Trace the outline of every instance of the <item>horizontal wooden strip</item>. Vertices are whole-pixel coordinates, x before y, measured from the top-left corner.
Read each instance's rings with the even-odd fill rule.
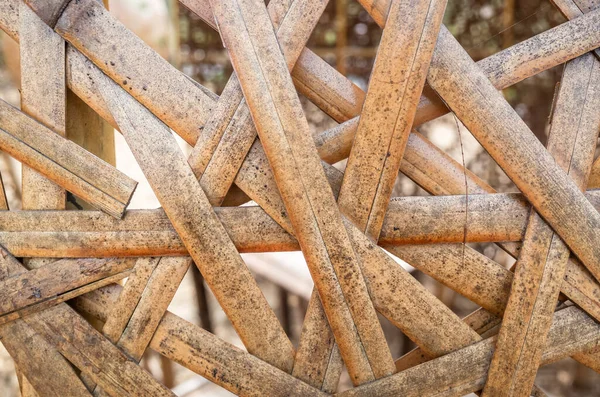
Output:
[[[0,100],[0,147],[9,154],[42,174],[61,186],[115,217],[121,217],[136,187],[137,183],[107,163],[98,158],[79,146],[61,137],[5,102]]]

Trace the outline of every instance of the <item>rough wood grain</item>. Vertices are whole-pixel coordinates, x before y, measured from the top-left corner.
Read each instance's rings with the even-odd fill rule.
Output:
[[[303,252],[343,358],[354,384],[359,384],[393,373],[393,361],[367,290],[355,253],[351,245],[310,135],[306,120],[266,10],[262,1],[243,1],[211,2],[221,35],[229,52],[257,130],[272,168],[295,233]]]
[[[241,396],[257,396],[264,395],[283,396],[294,395],[321,396],[325,394],[284,372],[224,341],[199,327],[188,322],[171,313],[167,312],[159,324],[156,332],[150,343],[149,347],[230,391]],[[78,298],[75,303],[78,309],[101,319],[106,320],[121,288],[115,285]]]
[[[36,170],[67,190],[77,195],[106,212],[116,217],[121,217],[135,189],[137,183],[74,143],[68,141],[4,102],[0,100],[0,148],[18,160]]]
[[[168,128],[132,97],[98,71],[92,76],[138,162],[175,229],[243,341],[250,352],[280,368],[291,370],[294,353],[293,347],[225,230],[219,221]]]
[[[514,280],[484,391],[483,396],[522,395],[529,393],[533,384],[556,303],[570,254],[568,248],[536,212],[532,212],[516,267]],[[554,108],[548,142],[548,150],[581,190],[585,189],[593,160],[600,129],[600,116],[597,111],[600,104],[600,62],[591,54],[586,54],[568,63],[564,71]]]
[[[370,237],[377,241],[411,129],[414,117],[446,6],[446,1],[397,1],[392,3],[371,76],[368,90],[341,187],[338,202],[342,212]]]
[[[20,19],[21,101],[22,111],[39,122],[60,135],[65,137],[66,122],[65,50],[64,40],[59,36],[26,5],[21,2],[19,15]],[[66,192],[57,185],[42,176],[30,168],[23,166],[22,175],[22,209],[64,209],[66,204]]]
[[[188,161],[213,205],[220,205],[232,184],[241,165],[257,135],[237,77],[234,73],[228,82],[211,116],[204,126]],[[270,18],[277,33],[277,37],[289,69],[291,70],[328,2],[299,0],[292,1],[281,0],[268,3],[268,9]]]
[[[461,396],[478,390],[483,387],[494,349],[495,338],[489,338],[455,352],[412,368],[381,380],[370,383],[339,394],[341,396],[359,396],[363,395],[392,396],[402,395],[411,396],[429,395],[434,396]],[[599,345],[599,329],[597,324],[577,308],[572,307],[560,311],[555,315],[552,327],[549,333],[542,360],[542,364],[547,364],[558,360],[581,350],[590,350]]]
[[[456,114],[524,194],[536,209],[597,279],[600,278],[600,249],[596,242],[600,237],[600,215],[585,198],[577,186],[557,164],[521,119],[499,93],[447,30],[442,27],[429,71],[428,82],[448,104]]]

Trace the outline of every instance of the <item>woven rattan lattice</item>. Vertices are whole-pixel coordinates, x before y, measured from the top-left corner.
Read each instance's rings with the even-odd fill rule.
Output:
[[[355,387],[340,394],[384,396],[455,396],[481,390],[484,396],[544,394],[533,382],[539,366],[569,356],[592,368],[600,370],[600,236],[599,193],[588,191],[600,178],[600,167],[592,166],[600,125],[600,18],[596,0],[553,0],[569,21],[475,63],[442,24],[446,0],[363,0],[359,1],[384,31],[366,93],[304,46],[326,6],[326,0],[250,0],[183,0],[179,1],[219,31],[235,70],[220,98],[178,71],[113,18],[97,0],[0,0],[0,27],[21,45],[21,111],[0,101],[0,148],[23,163],[23,211],[0,212],[0,339],[17,364],[22,393],[27,396],[77,395],[146,396],[174,394],[137,364],[148,347],[236,394],[273,396],[334,394],[344,364]],[[315,285],[297,349],[291,343],[239,253],[302,250]],[[65,137],[67,88],[122,133],[163,208],[156,210],[126,210],[137,183]],[[519,188],[521,194],[499,194],[411,128],[452,111]],[[188,268],[195,265],[199,269],[248,351],[243,351],[166,310]],[[554,102],[546,149],[498,91],[565,61],[563,77]],[[462,320],[385,253],[386,249],[482,307]],[[385,316],[419,346],[394,362],[376,313]],[[338,122],[339,126],[312,136],[298,97],[298,91]],[[473,250],[466,242],[495,242],[518,260],[513,272]],[[393,185],[400,170],[433,196],[391,198]],[[102,211],[65,211],[67,190]],[[170,129],[195,148],[186,160]],[[240,203],[253,199],[257,206],[221,207],[224,200]],[[348,157],[344,174],[329,165]],[[103,323],[100,333],[88,322],[94,317]]]

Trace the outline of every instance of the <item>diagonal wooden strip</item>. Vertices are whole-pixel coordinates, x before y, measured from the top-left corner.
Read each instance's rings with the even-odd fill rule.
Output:
[[[25,320],[38,332],[58,348],[65,357],[90,377],[112,396],[130,395],[135,396],[175,396],[171,391],[153,379],[151,375],[144,371],[121,352],[67,305],[61,304],[41,312],[33,314]]]
[[[286,64],[262,1],[212,1],[213,10],[223,40],[229,52],[256,127],[274,172],[276,181],[325,310],[353,383],[358,384],[391,374],[394,370],[391,355],[371,301],[354,252],[308,131],[308,126]]]
[[[122,278],[127,270],[131,269],[135,260],[129,259],[112,259],[85,259],[77,260],[67,259],[58,261],[36,269],[6,278],[0,282],[0,324],[23,316],[20,311],[26,310],[30,313],[32,308],[39,305],[43,305],[48,301],[56,302],[61,301],[61,295],[67,294],[72,297],[71,292],[87,285],[118,274]]]
[[[232,242],[214,212],[170,131],[144,107],[100,72],[91,75],[117,121],[131,149],[171,222],[246,346],[251,353],[284,370],[291,370],[294,353],[293,347]]]
[[[212,115],[206,123],[188,160],[213,206],[221,204],[233,182],[240,166],[257,135],[237,77],[234,73],[227,84]],[[269,3],[268,10],[289,69],[291,70],[326,6],[329,1],[285,0],[278,0]]]
[[[159,324],[156,332],[150,343],[150,348],[171,359],[230,391],[239,395],[259,395],[278,396],[299,395],[316,396],[325,394],[301,381],[230,344],[203,329],[184,320],[171,313],[167,312]],[[121,287],[116,285],[92,292],[77,299],[74,303],[77,309],[103,320],[107,319],[110,313],[110,309],[118,297]]]
[[[341,396],[359,396],[363,395],[394,396],[400,395],[407,396],[461,396],[477,390],[483,387],[494,349],[495,338],[489,338],[478,343],[386,378],[339,394]],[[545,347],[542,363],[547,364],[579,351],[592,349],[598,346],[598,325],[577,308],[572,307],[557,312]]]
[[[107,320],[102,330],[105,335],[138,364],[155,332],[157,327],[190,265],[192,260],[188,257],[181,258],[167,257],[162,258],[152,258],[147,261],[142,261],[136,265],[136,271],[128,280],[115,308]],[[97,386],[94,390],[94,396],[102,396],[107,394]]]
[[[66,120],[65,52],[65,44],[62,38],[55,33],[31,10],[24,3],[20,3],[20,34],[21,42],[20,49],[21,71],[21,107],[22,111],[62,136],[65,136]],[[22,205],[23,209],[64,209],[66,204],[66,192],[57,185],[42,176],[28,167],[24,167],[22,176],[23,180]]]
[[[428,65],[432,55],[447,1],[424,0],[420,1],[397,1],[392,3],[377,54],[359,124],[345,171],[338,200],[341,211],[370,237],[377,241],[411,129],[418,102],[426,78]]]
[[[587,12],[591,11],[599,7],[600,5],[597,1],[593,0],[551,0],[552,2],[567,19],[573,19],[581,16]],[[594,50],[594,54],[600,59],[600,49]]]
[[[160,324],[150,347],[171,358],[175,357],[180,363],[235,393],[243,394],[249,390],[254,390],[269,395],[288,395],[283,390],[287,387],[290,391],[297,390],[294,382],[299,381],[280,372],[279,376],[270,371],[266,372],[265,363],[247,354],[235,354],[235,360],[228,360],[237,350],[214,336],[186,322],[168,312]],[[400,373],[349,391],[348,394],[372,391],[376,395],[387,391],[392,395],[405,391],[410,395],[422,395],[429,390],[444,390],[452,384],[466,383],[468,388],[475,389],[482,387],[493,351],[494,338],[480,342],[411,370]],[[571,307],[559,311],[553,323],[544,354],[544,364],[584,352],[590,352],[589,360],[593,360],[600,338],[598,325],[577,308]],[[77,298],[75,303],[78,309],[101,319],[106,319],[120,288],[112,285]],[[230,369],[230,362],[238,363],[243,370]],[[484,326],[484,322],[477,321],[470,324],[475,327]],[[194,354],[189,353],[192,346]],[[381,390],[380,385],[387,387]],[[285,387],[287,381],[292,382]]]
[[[533,384],[552,317],[570,254],[569,249],[536,212],[532,211],[520,255],[516,266],[513,284],[484,390],[483,396],[522,395],[529,393]],[[600,127],[600,116],[597,111],[600,103],[600,62],[591,54],[586,54],[568,63],[564,71],[554,108],[548,143],[548,149],[560,166],[571,176],[578,187],[584,190],[593,160]]]
[[[596,278],[600,278],[600,245],[596,244],[600,238],[600,216],[583,195],[576,185],[556,163],[528,128],[446,29],[442,27],[438,39],[438,43],[429,70],[428,81],[447,103],[529,200],[538,212],[553,228]]]
[[[216,96],[177,70],[113,17],[96,0],[68,1],[54,28],[59,34],[84,53],[105,73],[160,117],[189,143],[193,144],[197,138],[199,130],[210,113]],[[33,8],[37,4],[51,3],[56,6],[64,1],[29,0],[25,2]]]
[[[572,21],[562,24],[482,60],[477,64],[497,89],[503,89],[524,79],[595,49],[600,45],[600,10],[596,10]],[[330,163],[334,163],[348,157],[352,142],[358,123],[358,119],[352,119],[336,128],[322,133],[315,138],[321,158]],[[447,113],[448,109],[430,88],[426,86],[415,117],[414,125],[417,126]],[[380,26],[384,26],[390,1],[361,0],[361,2]],[[343,76],[330,72],[320,85],[313,84],[313,90],[317,90],[323,95],[323,82],[328,82],[327,87],[334,91],[347,86]],[[357,103],[347,108],[354,109],[364,100],[364,94],[358,96],[356,89],[346,90],[327,96],[333,100],[340,97],[353,98]],[[348,113],[346,117],[356,117],[359,113]],[[307,93],[302,93],[318,104],[318,102]],[[407,152],[411,149],[408,145]]]
[[[4,102],[0,102],[0,148],[22,162],[35,169],[61,186],[115,217],[121,217],[135,189],[137,183],[74,143],[68,141]]]

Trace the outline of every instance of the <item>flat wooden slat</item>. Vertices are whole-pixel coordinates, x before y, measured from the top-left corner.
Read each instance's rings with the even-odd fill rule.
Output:
[[[38,171],[61,186],[115,217],[121,217],[135,189],[137,183],[74,143],[68,141],[4,102],[0,100],[0,147],[18,160]]]
[[[201,132],[197,143],[188,160],[213,205],[220,205],[232,184],[239,169],[257,135],[238,80],[234,73],[227,84],[214,111]],[[280,0],[269,3],[268,10],[289,69],[291,70],[326,6],[328,1],[314,1],[298,0],[292,1]]]
[[[122,89],[97,70],[92,76],[122,131],[133,153],[174,227],[246,346],[250,352],[280,368],[291,370],[294,350],[276,317],[217,217],[185,159],[175,139],[166,126]]]
[[[428,82],[445,100],[456,114],[530,201],[537,211],[553,228],[596,278],[600,277],[600,246],[596,244],[600,237],[600,216],[583,195],[576,185],[556,163],[518,115],[513,110],[447,30],[443,27],[438,38],[438,43],[429,69]]]
[[[412,396],[430,395],[441,396],[461,396],[478,390],[483,387],[494,349],[495,338],[489,338],[443,357],[428,362],[386,378],[340,393],[340,396],[360,396],[364,395],[393,396],[401,395]],[[577,308],[573,307],[559,311],[555,316],[552,327],[549,334],[541,364],[548,364],[580,350],[589,350],[598,346],[598,325]]]
[[[533,384],[556,303],[570,254],[568,248],[536,212],[532,212],[516,267],[514,280],[484,391],[483,396],[521,395],[530,391]],[[548,149],[562,169],[566,170],[580,189],[584,191],[594,157],[600,126],[600,116],[597,111],[600,103],[600,63],[592,54],[586,54],[568,63],[564,71],[554,108],[548,142]]]
[[[82,52],[119,85],[159,116],[191,145],[196,141],[200,127],[204,124],[214,104],[215,96],[176,69],[113,17],[96,0],[70,1],[54,28],[58,33]],[[103,37],[96,41],[95,37]]]
[[[309,133],[308,125],[295,90],[284,58],[280,50],[264,4],[254,1],[211,2],[223,41],[229,52],[257,130],[272,167],[292,224],[317,288],[330,324],[353,382],[359,384],[393,373],[393,361],[371,302],[356,258]]]
[[[242,350],[224,341],[199,327],[184,320],[171,313],[167,312],[159,324],[156,332],[150,343],[150,348],[188,368],[215,383],[238,395],[264,395],[283,396],[294,395],[321,396],[325,394],[286,373]],[[78,298],[75,303],[77,308],[102,320],[106,320],[121,288],[115,285]]]
[[[397,1],[392,4],[379,46],[359,124],[345,171],[338,200],[341,211],[370,237],[377,241],[411,129],[418,102],[425,82],[428,67],[446,6],[446,1],[417,1]]]
[[[20,21],[21,99],[21,107],[22,111],[60,135],[65,136],[66,122],[65,50],[64,40],[59,36],[26,5],[21,2],[19,11]],[[24,167],[22,171],[22,209],[64,209],[66,204],[66,192],[55,184],[28,167]]]

